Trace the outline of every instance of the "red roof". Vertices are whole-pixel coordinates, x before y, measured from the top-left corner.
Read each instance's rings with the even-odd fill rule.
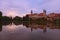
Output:
[[[40,14],[37,15],[39,16],[45,16],[44,13],[40,13]]]
[[[34,14],[26,14],[29,16],[35,16],[36,15],[41,16],[45,16],[44,13],[36,14],[38,13]]]
[[[54,18],[55,17],[60,17],[60,14],[55,13],[51,13],[50,16],[50,17]]]
[[[32,14],[26,14],[29,16],[39,15],[36,13]]]
[[[55,17],[60,17],[60,14],[55,14]]]

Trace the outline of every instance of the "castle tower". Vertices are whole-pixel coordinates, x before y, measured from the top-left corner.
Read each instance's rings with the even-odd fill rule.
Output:
[[[44,15],[46,15],[46,10],[43,10]]]
[[[33,10],[31,10],[31,14],[33,14]]]
[[[46,10],[43,10],[43,13],[46,14]]]

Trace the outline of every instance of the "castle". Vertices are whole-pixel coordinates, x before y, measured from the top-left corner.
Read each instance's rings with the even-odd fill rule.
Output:
[[[30,14],[25,15],[28,16],[26,15],[30,16],[28,17],[34,19],[42,18],[46,18],[48,20],[52,20],[58,18],[60,18],[60,13],[51,13],[47,15],[46,14],[46,10],[42,10],[44,11],[41,13],[33,13],[33,11],[32,9]]]
[[[31,12],[31,14],[27,14],[30,18],[34,19],[41,18],[46,18],[46,10],[42,10],[44,11],[41,13],[33,13],[32,9]]]

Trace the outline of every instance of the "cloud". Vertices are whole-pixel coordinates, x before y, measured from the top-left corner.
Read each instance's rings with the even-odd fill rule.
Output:
[[[1,1],[0,6],[1,6],[0,9],[1,10],[5,12],[4,15],[8,15],[10,13],[7,13],[7,11],[14,10],[14,11],[18,11],[18,13],[16,14],[20,15],[18,14],[23,14],[27,12],[29,8],[29,3],[27,1],[23,0],[22,1],[20,0],[8,0],[10,1],[6,0],[1,0],[0,3]],[[14,13],[14,15],[15,15],[15,14]]]

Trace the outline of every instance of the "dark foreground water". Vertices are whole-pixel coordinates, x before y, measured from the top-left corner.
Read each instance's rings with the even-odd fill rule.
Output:
[[[21,24],[20,25],[16,25],[12,24],[13,25],[6,25],[1,27],[0,25],[0,40],[60,40],[60,29],[53,27],[55,28],[50,27],[52,28],[46,27],[42,27],[45,25],[25,25],[25,26]]]

